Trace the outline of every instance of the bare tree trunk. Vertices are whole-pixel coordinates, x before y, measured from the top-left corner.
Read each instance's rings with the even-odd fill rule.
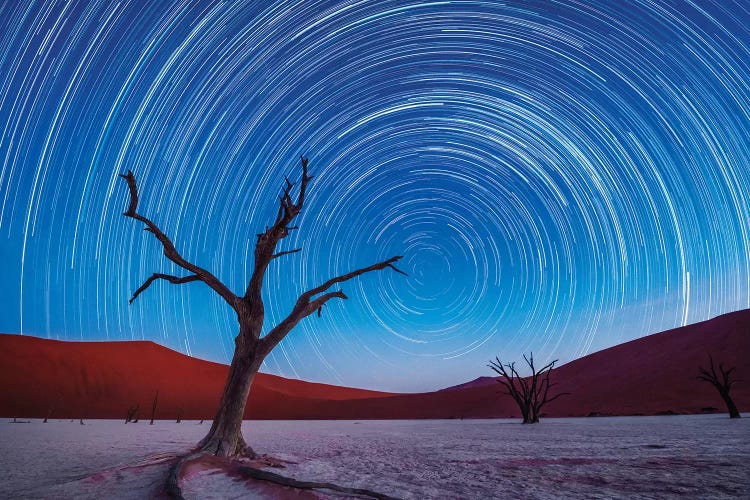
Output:
[[[740,413],[736,405],[730,395],[728,391],[721,391],[721,396],[725,403],[729,412],[730,418],[741,418]]]
[[[154,424],[155,413],[157,405],[159,390],[157,390],[153,401],[152,407],[152,411],[151,416],[150,425]]]
[[[135,406],[129,407],[126,414],[125,424],[129,423],[130,422],[136,423],[138,421],[137,420],[136,416],[139,408],[139,404]]]
[[[251,447],[247,445],[242,435],[241,427],[248,396],[254,378],[260,367],[262,360],[258,360],[255,351],[248,352],[238,347],[235,351],[218,410],[208,433],[198,445],[198,449],[220,456],[230,457],[239,455],[254,456],[254,452]]]
[[[525,424],[529,423],[533,423],[529,415],[529,410],[527,406],[522,402],[518,403],[522,414],[523,423]]]

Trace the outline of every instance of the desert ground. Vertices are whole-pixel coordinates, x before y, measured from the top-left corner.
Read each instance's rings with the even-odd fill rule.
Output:
[[[320,481],[367,489],[402,499],[441,498],[747,498],[750,475],[750,419],[730,419],[724,414],[700,415],[544,419],[540,425],[521,425],[517,419],[460,420],[246,421],[243,430],[256,451],[288,462],[275,472],[300,480]],[[128,424],[115,420],[61,421],[18,423],[0,422],[0,458],[5,473],[0,481],[0,498],[159,498],[171,457],[190,448],[207,431],[209,423],[163,421]],[[232,478],[209,468],[192,473],[184,483],[185,498],[279,498],[279,491]],[[285,498],[343,498],[335,495],[288,492]]]

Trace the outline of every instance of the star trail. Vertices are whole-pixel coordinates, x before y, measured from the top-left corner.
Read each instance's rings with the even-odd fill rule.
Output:
[[[139,182],[141,212],[158,224],[187,259],[211,271],[238,294],[250,277],[255,236],[273,221],[284,178],[300,179],[299,155],[309,156],[313,181],[298,226],[279,250],[304,249],[274,261],[265,279],[266,331],[289,312],[299,293],[332,277],[400,253],[408,277],[386,272],[363,276],[343,287],[350,300],[328,303],[321,317],[306,318],[265,362],[264,371],[310,380],[398,391],[436,389],[486,374],[485,361],[499,353],[508,360],[532,349],[539,360],[567,360],[656,331],[698,321],[750,305],[750,4],[730,1],[342,1],[124,1],[0,2],[0,255],[4,261],[0,284],[0,331],[67,340],[151,340],[194,356],[228,362],[237,328],[233,312],[203,284],[156,283],[129,307],[130,294],[153,272],[185,275],[163,256],[158,241],[124,216],[129,194],[118,174],[132,168]]]

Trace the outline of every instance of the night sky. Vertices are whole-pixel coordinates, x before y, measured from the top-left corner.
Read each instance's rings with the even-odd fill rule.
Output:
[[[532,349],[539,360],[568,360],[640,336],[750,306],[750,3],[727,1],[402,1],[10,1],[0,5],[0,331],[71,340],[151,340],[196,357],[228,362],[238,326],[232,310],[202,283],[179,285],[157,282],[129,306],[129,296],[153,272],[186,275],[163,257],[160,244],[136,222],[121,216],[128,203],[127,187],[117,174],[132,168],[141,189],[139,212],[157,222],[187,259],[213,272],[238,294],[248,283],[256,234],[273,221],[284,176],[300,179],[299,155],[309,156],[313,182],[297,230],[279,248],[304,250],[274,261],[265,280],[266,331],[289,312],[299,293],[336,275],[400,254],[408,278],[391,271],[368,274],[341,287],[350,299],[328,303],[321,318],[306,318],[265,362],[264,371],[316,381],[398,391],[435,389],[492,373],[484,365],[494,355],[513,360]]]

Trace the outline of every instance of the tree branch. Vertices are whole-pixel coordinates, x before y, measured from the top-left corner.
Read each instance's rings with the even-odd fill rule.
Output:
[[[261,293],[263,279],[267,268],[271,260],[290,253],[295,253],[300,250],[287,251],[276,253],[276,247],[279,241],[287,236],[291,230],[298,228],[290,225],[300,212],[304,203],[307,187],[312,177],[307,173],[308,159],[301,156],[303,173],[296,202],[292,199],[292,190],[295,185],[285,176],[285,185],[279,199],[279,205],[276,217],[272,226],[266,228],[263,233],[259,233],[254,252],[255,259],[253,273],[250,279],[243,299],[254,307],[259,309],[263,308]]]
[[[158,273],[154,273],[137,289],[129,300],[129,304],[130,304],[157,279],[162,279],[168,281],[173,284],[182,284],[195,281],[201,281],[201,278],[197,275],[193,275],[182,277],[178,277],[170,275]]]
[[[514,367],[514,363],[510,363],[504,366],[497,356],[495,361],[490,360],[490,364],[487,366],[506,379],[505,381],[499,378],[495,379],[506,388],[508,393],[516,402],[520,408],[523,404],[524,398],[522,397],[521,392],[516,385],[514,380],[516,372]],[[511,370],[509,374],[504,367],[506,366]]]
[[[289,315],[270,331],[261,340],[261,351],[268,354],[301,320],[314,312],[319,311],[326,302],[333,298],[347,299],[346,295],[341,291],[330,292],[316,298],[312,298],[326,291],[335,284],[347,281],[366,273],[391,268],[393,263],[399,260],[402,256],[395,256],[391,258],[364,268],[359,269],[343,275],[332,278],[321,285],[301,294]]]
[[[313,296],[323,293],[337,283],[348,281],[363,274],[374,271],[381,270],[387,268],[395,269],[398,272],[407,276],[407,274],[395,268],[396,267],[392,265],[403,257],[401,256],[394,256],[389,259],[367,267],[359,269],[343,275],[332,278],[321,285],[310,290],[302,294],[298,300],[298,304],[309,302]]]
[[[391,264],[387,266],[396,272],[401,274],[405,276],[407,276],[409,275],[405,272],[399,269],[395,266]]]
[[[535,405],[538,399],[537,380],[538,376],[534,365],[533,352],[530,352],[530,355],[528,359],[526,358],[525,354],[523,355],[524,359],[531,370],[531,384],[528,390],[529,398],[529,402]],[[543,373],[540,370],[539,374]]]
[[[304,204],[307,187],[310,181],[313,177],[308,174],[308,160],[305,156],[300,157],[303,171],[302,179],[300,183],[300,190],[296,202],[292,201],[291,192],[295,185],[285,175],[285,186],[281,196],[279,198],[279,207],[276,218],[272,227],[271,231],[280,227],[285,227],[297,216]]]
[[[544,400],[544,403],[548,403],[553,401],[562,396],[568,395],[572,394],[568,392],[561,392],[563,393],[559,393],[552,397],[548,399]]]
[[[280,252],[273,254],[271,258],[274,259],[278,258],[285,255],[301,252],[302,248],[296,248],[296,249],[285,251]]]
[[[728,369],[725,368],[723,363],[719,363],[719,373],[716,372],[716,368],[711,354],[709,352],[710,371],[700,366],[698,368],[699,374],[696,378],[712,384],[720,392],[728,392],[731,387],[737,380],[730,380],[730,376],[736,367],[732,367]]]
[[[196,265],[189,262],[181,256],[170,239],[160,230],[158,226],[149,219],[137,213],[138,195],[136,180],[132,171],[128,170],[126,174],[118,174],[127,182],[130,193],[130,203],[128,209],[123,215],[139,221],[147,225],[146,230],[154,234],[163,247],[164,255],[170,260],[184,269],[193,273],[197,278],[189,280],[192,281],[198,279],[204,282],[222,297],[236,311],[238,298],[218,278],[208,271]],[[141,292],[136,292],[131,301]]]

